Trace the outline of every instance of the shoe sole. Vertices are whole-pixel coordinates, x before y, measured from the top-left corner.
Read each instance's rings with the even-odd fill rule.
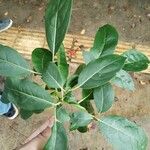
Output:
[[[13,23],[13,22],[10,18],[10,24],[5,28],[1,30],[0,31],[1,32],[5,31],[11,27]]]
[[[16,118],[19,114],[18,108],[13,104],[14,110],[15,108],[15,113],[12,117],[8,117],[8,119],[12,120]]]

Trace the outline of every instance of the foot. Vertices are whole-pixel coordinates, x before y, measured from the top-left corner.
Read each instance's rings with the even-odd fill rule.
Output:
[[[0,20],[0,32],[4,31],[11,27],[13,22],[11,19],[2,19],[4,20]]]
[[[14,104],[11,104],[11,107],[7,113],[6,113],[2,115],[8,118],[8,119],[12,120],[16,118],[18,116],[19,112],[17,108]]]

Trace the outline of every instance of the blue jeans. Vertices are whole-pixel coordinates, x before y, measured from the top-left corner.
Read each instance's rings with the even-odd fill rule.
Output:
[[[11,103],[5,104],[0,101],[0,115],[2,115],[8,112],[11,107]],[[1,96],[0,94],[0,98],[1,100]]]

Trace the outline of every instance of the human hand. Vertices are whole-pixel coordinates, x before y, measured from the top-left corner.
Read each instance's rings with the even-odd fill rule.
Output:
[[[48,120],[39,128],[26,140],[24,145],[20,148],[17,150],[43,150],[44,147],[50,136],[51,132],[51,128],[53,124],[53,118],[52,118]]]

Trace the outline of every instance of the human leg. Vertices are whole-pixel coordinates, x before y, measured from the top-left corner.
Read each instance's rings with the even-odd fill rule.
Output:
[[[1,101],[0,99],[0,115],[9,118],[7,119],[11,119],[11,120],[17,117],[18,115],[18,110],[16,106],[11,103],[6,104],[2,102]],[[1,100],[1,96],[0,94],[0,98]]]
[[[11,107],[11,103],[5,104],[4,103],[0,101],[0,115],[2,115],[8,112]],[[1,94],[0,97],[1,99]]]

